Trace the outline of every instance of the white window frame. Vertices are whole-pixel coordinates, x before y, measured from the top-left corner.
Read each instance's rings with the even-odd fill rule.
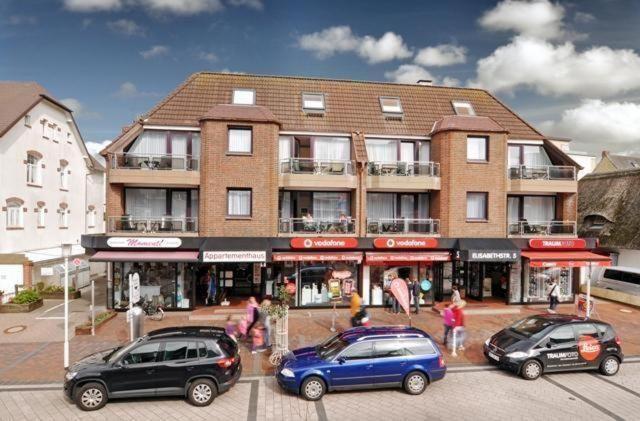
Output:
[[[46,210],[44,206],[39,206],[37,209],[37,228],[44,228],[46,225]]]
[[[61,167],[59,173],[59,178],[60,184],[59,186],[61,190],[69,190],[69,182],[68,165],[61,165]]]
[[[234,88],[232,95],[232,104],[237,105],[255,105],[256,97],[256,93],[254,89],[246,88]],[[251,95],[250,99],[252,100],[249,103],[247,94]]]
[[[58,213],[59,213],[58,218],[58,222],[59,228],[68,228],[68,210],[65,208],[59,208]]]
[[[253,131],[251,127],[230,126],[228,129],[228,138],[227,153],[232,154],[251,155],[253,150]],[[244,148],[236,149],[232,149],[232,135],[237,132],[242,132],[244,133],[249,132],[249,142]]]
[[[324,111],[326,108],[325,95],[324,93],[302,92],[302,106],[303,110],[308,111]],[[320,98],[313,99],[310,97],[318,97]]]
[[[471,192],[466,192],[466,217],[467,221],[488,221],[488,205],[489,197],[488,192],[482,192],[475,191]],[[482,196],[484,199],[483,215],[481,217],[471,216],[469,214],[469,197],[473,195]]]
[[[485,136],[467,136],[467,154],[466,154],[468,162],[488,162],[489,158],[489,138]],[[469,155],[475,150],[472,148],[470,148],[470,140],[475,140],[482,139],[484,142],[484,157],[473,157]]]
[[[252,215],[252,189],[234,188],[227,188],[227,216],[232,218],[236,217],[243,218],[250,218]],[[231,210],[230,194],[233,192],[239,192],[248,193],[247,197],[249,201],[248,206],[248,213],[232,213]]]
[[[24,213],[23,204],[18,202],[11,202],[7,203],[6,210],[6,228],[24,228]]]
[[[452,106],[456,115],[463,116],[475,116],[476,114],[472,104],[468,101],[464,101],[456,100],[457,101],[452,101]],[[463,108],[468,110],[468,113],[464,114],[462,114],[458,111],[459,107],[461,109]]]
[[[381,109],[384,114],[399,115],[403,115],[403,109],[400,98],[398,97],[384,96],[380,96],[379,99]],[[397,108],[390,105],[385,105],[384,102],[388,100],[392,100],[397,101]],[[388,107],[394,107],[391,109]]]
[[[27,162],[26,166],[27,176],[27,184],[41,186],[42,182],[41,161],[42,160],[35,155],[31,154],[27,154]],[[30,163],[28,159],[33,158],[35,159],[35,163]]]

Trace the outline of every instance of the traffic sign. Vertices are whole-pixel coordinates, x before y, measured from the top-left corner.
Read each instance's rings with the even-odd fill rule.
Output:
[[[82,261],[78,258],[74,258],[72,262],[76,267],[80,266]]]
[[[130,287],[131,295],[131,301],[132,303],[136,303],[140,301],[140,278],[138,273],[134,273],[129,276]]]

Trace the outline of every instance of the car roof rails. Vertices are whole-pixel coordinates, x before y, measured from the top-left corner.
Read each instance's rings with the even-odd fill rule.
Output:
[[[389,338],[393,339],[408,338],[429,338],[424,334],[416,332],[412,333],[389,333],[374,335],[367,335],[356,338],[356,342],[362,341],[366,339],[373,339],[371,338],[380,339],[385,339]]]
[[[224,328],[211,326],[183,326],[179,327],[170,327],[158,329],[150,332],[146,336],[155,338],[159,337],[164,337],[184,335],[200,335],[205,334],[218,336],[225,332]]]

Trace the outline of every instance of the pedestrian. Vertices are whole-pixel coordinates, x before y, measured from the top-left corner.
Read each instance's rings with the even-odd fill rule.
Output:
[[[352,326],[355,326],[354,321],[354,320],[356,316],[360,310],[361,306],[361,298],[357,292],[354,292],[351,297],[350,304],[350,308],[351,320]]]
[[[552,279],[549,284],[547,288],[547,294],[549,298],[550,305],[549,306],[549,313],[556,313],[555,310],[559,301],[559,287],[555,279]]]
[[[270,304],[271,306],[271,301],[267,299],[262,301],[260,306],[259,315],[260,315],[259,320],[264,328],[264,342],[265,348],[271,348],[271,320],[269,312]]]
[[[238,339],[246,339],[248,336],[248,324],[247,320],[246,315],[243,315],[236,328],[236,331],[238,335]]]
[[[412,278],[411,283],[411,287],[414,303],[415,310],[415,314],[419,314],[420,308],[420,294],[421,290],[419,282],[414,278]]]
[[[207,305],[216,305],[217,303],[216,297],[217,293],[217,283],[215,277],[215,273],[209,269],[207,277],[207,285],[208,283],[207,292]]]
[[[247,331],[247,335],[250,335],[254,326],[259,320],[259,314],[258,305],[257,301],[255,297],[251,296],[248,301],[246,309],[247,315],[246,313],[246,318],[248,325]]]
[[[232,315],[227,316],[227,320],[225,328],[225,333],[235,341],[237,342],[237,336],[238,332],[236,324],[232,321]]]
[[[451,299],[453,304],[457,305],[461,300],[461,298],[458,286],[457,285],[453,285],[452,288],[452,292]]]
[[[453,312],[454,304],[450,302],[444,309],[442,313],[443,319],[444,328],[443,343],[446,349],[448,342],[448,338],[451,333],[453,329],[454,321],[454,316]]]
[[[263,352],[267,349],[265,348],[264,335],[264,326],[259,321],[255,321],[253,329],[251,329],[252,341],[252,349],[251,353],[254,354],[258,352]]]
[[[453,329],[452,356],[456,357],[457,355],[456,351],[464,351],[465,333],[465,324],[463,308],[467,303],[461,299],[460,302],[453,307],[452,311],[454,320]]]

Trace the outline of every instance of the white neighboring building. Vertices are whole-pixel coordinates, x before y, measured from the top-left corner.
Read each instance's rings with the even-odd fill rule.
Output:
[[[103,167],[92,158],[87,150],[70,109],[50,96],[44,88],[35,82],[0,82],[0,289],[5,292],[5,301],[15,289],[15,285],[34,286],[38,282],[58,284],[61,278],[61,243],[74,243],[73,256],[80,258],[80,266],[71,275],[79,288],[89,280],[89,264],[80,245],[80,235],[87,233],[101,233],[105,232],[104,215],[105,209],[104,196],[105,176]],[[104,270],[98,267],[93,272]]]
[[[550,138],[551,141],[560,149],[568,155],[578,164],[583,168],[579,171],[577,175],[578,180],[590,173],[594,170],[598,162],[597,157],[586,153],[587,152],[575,151],[571,150],[570,145],[571,139],[567,138]]]

